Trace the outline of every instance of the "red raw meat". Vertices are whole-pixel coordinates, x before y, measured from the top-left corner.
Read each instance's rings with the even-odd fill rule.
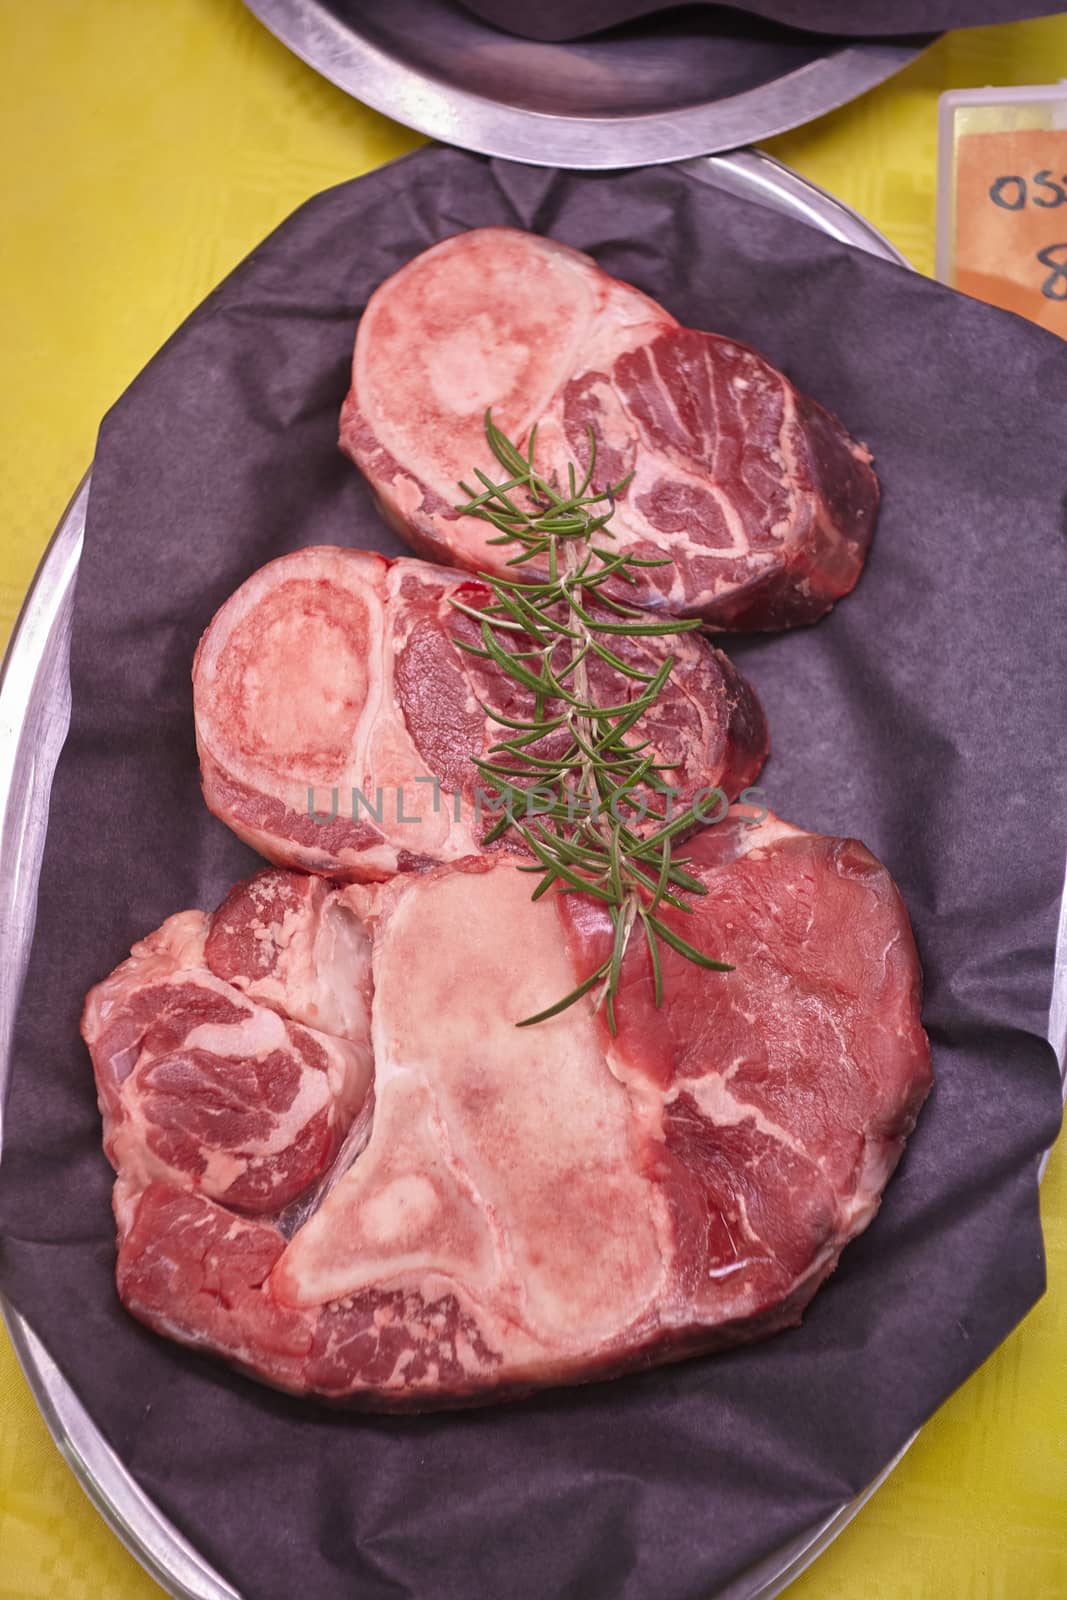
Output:
[[[919,1021],[920,972],[907,916],[891,878],[862,845],[736,814],[690,841],[690,864],[709,891],[688,913],[665,914],[699,948],[736,964],[733,973],[707,973],[663,947],[665,1002],[654,1011],[648,950],[636,940],[626,954],[615,1039],[589,1001],[526,1030],[513,1024],[559,997],[603,958],[609,925],[597,903],[573,894],[530,899],[531,880],[509,856],[474,859],[378,884],[337,887],[272,870],[235,889],[212,919],[192,911],[173,918],[88,998],[84,1027],[96,1068],[116,1182],[119,1291],[130,1312],[171,1338],[208,1348],[280,1388],[384,1408],[453,1406],[556,1383],[583,1381],[768,1334],[794,1324],[848,1241],[870,1222],[932,1081],[928,1043]],[[333,1145],[347,1124],[353,1129],[328,1174],[323,1146],[304,1159],[304,1130],[324,1110]],[[180,1131],[179,1155],[158,1149],[158,1129]]]
[[[104,1127],[104,1149],[118,1172],[117,1203],[153,1182],[167,1182],[244,1212],[275,1215],[328,1171],[355,1116],[367,1103],[374,1072],[370,1030],[370,944],[359,919],[318,879],[266,871],[234,889],[211,919],[197,910],[176,914],[133,949],[130,958],[88,996],[81,1028],[92,1052]]]
[[[247,842],[276,864],[350,880],[372,880],[477,853],[494,818],[475,794],[480,782],[473,760],[508,732],[486,714],[485,705],[520,720],[532,712],[532,697],[492,665],[463,652],[455,640],[481,643],[477,625],[451,604],[455,597],[478,609],[492,598],[486,586],[464,575],[415,560],[390,561],[373,553],[322,547],[279,558],[252,575],[221,608],[202,638],[193,667],[194,705],[204,793],[209,808]],[[675,791],[675,812],[716,787],[731,801],[756,779],[769,748],[765,718],[753,689],[724,655],[695,634],[614,640],[612,649],[630,665],[654,671],[669,653],[676,661],[666,689],[633,733],[674,766],[658,777]],[[589,670],[591,692],[601,705],[625,704],[637,697],[644,685],[596,659]],[[716,816],[725,803],[709,795],[706,810]]]
[[[588,426],[597,436],[596,488],[636,475],[618,499],[611,526],[616,546],[647,557],[670,556],[673,565],[646,571],[643,589],[626,597],[728,630],[776,630],[817,620],[858,581],[876,519],[879,493],[869,451],[755,351],[731,339],[682,327],[656,302],[604,272],[586,255],[538,235],[490,227],[459,234],[422,253],[378,287],[358,325],[351,388],[341,413],[340,444],[369,480],[386,521],[421,554],[474,570],[501,572],[513,549],[487,544],[495,529],[455,510],[476,468],[504,477],[485,440],[484,411],[521,445],[537,423],[537,464],[549,473],[588,459]]]

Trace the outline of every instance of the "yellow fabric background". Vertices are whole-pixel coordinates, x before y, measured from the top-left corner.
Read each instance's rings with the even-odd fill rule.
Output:
[[[176,324],[260,238],[307,196],[415,146],[419,138],[346,98],[291,57],[233,0],[0,0],[0,140],[5,166],[0,237],[0,643],[6,636],[47,538],[91,456],[99,417]],[[1049,1600],[1067,1595],[1067,1405],[1064,1394],[1067,1341],[1067,1160],[1061,1150],[1052,1160],[1043,1195],[1051,1291],[1025,1324],[932,1421],[887,1484],[829,1552],[789,1592],[800,1600]],[[933,267],[937,95],[947,87],[1051,81],[1067,73],[1067,17],[948,36],[898,78],[851,107],[771,143],[773,152],[866,214],[925,272]],[[4,1337],[0,1333],[0,1600],[140,1600],[161,1593],[100,1521],[50,1441]]]

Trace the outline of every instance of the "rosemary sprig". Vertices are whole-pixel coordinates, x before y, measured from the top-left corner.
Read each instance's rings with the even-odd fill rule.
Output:
[[[459,484],[468,499],[456,511],[491,523],[497,533],[487,543],[519,547],[505,565],[519,569],[537,560],[546,577],[480,575],[493,596],[481,609],[453,599],[455,608],[478,626],[479,643],[456,639],[461,649],[490,663],[533,698],[527,717],[513,717],[483,702],[483,710],[506,733],[475,766],[503,811],[484,837],[489,844],[514,827],[534,859],[521,869],[538,875],[534,900],[553,889],[590,896],[605,906],[612,924],[612,951],[589,977],[553,1005],[517,1024],[526,1027],[554,1017],[593,989],[613,1034],[623,959],[635,929],[648,945],[656,1006],[662,1001],[661,942],[704,969],[727,972],[733,968],[704,954],[656,915],[661,907],[691,913],[688,896],[707,892],[672,849],[676,837],[704,820],[693,807],[676,816],[652,808],[649,796],[666,793],[656,776],[664,768],[640,737],[640,723],[665,689],[675,662],[670,655],[652,673],[623,658],[612,645],[620,639],[673,636],[700,628],[699,620],[659,619],[618,599],[620,585],[635,584],[637,569],[669,565],[669,558],[644,558],[604,547],[616,501],[633,474],[600,491],[593,489],[597,443],[590,427],[588,462],[583,474],[570,462],[564,488],[535,468],[536,425],[523,452],[485,412],[487,442],[507,475],[499,484],[476,468],[477,484]],[[589,669],[593,657],[639,687],[634,698],[603,706],[592,696]],[[661,824],[650,833],[640,831],[645,820]]]

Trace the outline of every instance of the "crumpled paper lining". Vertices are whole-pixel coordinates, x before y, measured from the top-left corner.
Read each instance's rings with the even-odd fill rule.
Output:
[[[668,169],[572,176],[431,148],[312,200],[252,254],[174,336],[104,420],[95,468],[72,642],[73,722],[56,775],[33,953],[18,1024],[0,1187],[0,1286],[28,1319],[145,1490],[248,1600],[359,1599],[701,1600],[860,1490],[1023,1315],[1044,1287],[1035,1170],[1060,1118],[1058,1070],[1044,1036],[1065,848],[1063,731],[1067,347],[1052,335]],[[263,561],[309,543],[346,541],[396,553],[360,476],[334,447],[356,321],[373,287],[420,248],[463,227],[519,223],[592,251],[605,267],[655,295],[684,321],[750,340],[873,447],[885,492],[881,521],[860,587],[816,628],[732,645],[767,706],[774,752],[762,780],[768,803],[797,824],[860,837],[888,864],[905,894],[922,952],[937,1084],[879,1216],[814,1302],[801,1329],[729,1354],[473,1413],[392,1420],[346,1414],[280,1396],[143,1330],[120,1309],[112,1284],[114,1233],[90,1064],[76,1032],[84,992],[173,910],[214,904],[257,861],[200,803],[188,677],[195,642],[220,602]]]

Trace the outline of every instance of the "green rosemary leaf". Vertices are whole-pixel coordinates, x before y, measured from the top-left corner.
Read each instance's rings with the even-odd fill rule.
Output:
[[[521,1020],[516,1026],[523,1027],[532,1026],[550,1019],[567,1009],[601,982],[607,974],[609,963],[605,962],[602,966],[595,970],[590,976],[557,1002],[534,1015]]]
[[[551,541],[544,540],[532,545],[521,554],[508,560],[506,565],[510,567],[521,565],[544,553]],[[488,542],[493,543],[499,542],[503,543],[510,542],[507,540]]]
[[[451,596],[449,605],[480,623],[486,622],[495,628],[500,627],[518,631],[525,631],[522,622],[512,622],[499,617],[492,616]]]
[[[503,485],[496,485],[491,478],[480,469],[476,469],[476,474],[480,481],[488,492],[475,497],[467,509],[471,513],[482,507],[494,509],[502,507],[512,519],[521,523],[525,514],[510,497],[512,491],[523,486],[523,479],[517,478]]]
[[[655,675],[644,671],[631,665],[615,654],[602,640],[590,637],[589,645],[596,654],[616,671],[632,680],[651,684]]]
[[[592,554],[587,551],[578,561],[578,564],[568,571],[560,586],[563,598],[569,603],[569,597],[571,592],[576,589],[580,589],[589,579],[592,562]]]
[[[735,970],[731,965],[708,957],[653,915],[649,914],[648,923],[655,933],[681,955],[707,970],[726,972]]]
[[[589,641],[584,641],[577,651],[573,653],[570,661],[558,672],[557,676],[560,683],[569,676],[573,676],[578,668],[584,660],[589,651]]]
[[[611,904],[610,895],[602,890],[588,879],[575,872],[565,863],[553,857],[530,828],[519,824],[517,830],[544,866],[551,869],[555,874],[580,892],[592,894],[606,903]]]
[[[497,822],[482,837],[482,843],[487,846],[495,842],[506,834],[513,824],[506,811]]]
[[[617,906],[621,907],[625,899],[625,894],[620,849],[619,830],[616,825],[610,831],[607,838],[608,850],[609,876],[608,881]],[[621,911],[616,914],[621,917]]]
[[[621,984],[622,964],[635,918],[637,900],[627,895],[617,909],[613,910],[614,936],[605,996],[606,1021],[612,1034],[616,1033],[615,999]]]
[[[655,1008],[659,1009],[662,1003],[663,992],[662,969],[658,946],[657,937],[651,925],[647,911],[643,906],[639,906],[638,913],[641,919],[649,953],[653,976],[653,999]]]
[[[478,703],[489,718],[500,725],[521,732],[534,734],[539,738],[563,725],[566,717],[560,716],[545,722],[530,722],[512,718],[480,699]]]
[[[535,902],[540,899],[553,888],[556,882],[556,876],[554,872],[545,872],[543,876],[531,895],[531,900]],[[540,866],[535,866],[532,870],[541,871]]]
[[[602,530],[610,532],[606,527],[615,511],[613,504],[607,511],[597,518],[589,520],[585,526],[584,533],[587,537]]]
[[[628,864],[628,874],[636,884],[654,895],[656,885],[654,880],[635,865],[632,859]],[[676,910],[685,912],[692,909],[668,891],[664,895],[661,903],[669,906]]]
[[[634,559],[627,553],[611,552],[592,546],[591,551],[603,564],[596,576],[597,583],[616,573],[626,582],[636,584],[637,580],[630,570]]]
[[[582,636],[578,630],[568,627],[564,623],[547,612],[547,608],[539,608],[524,598],[519,590],[501,585],[493,585],[498,591],[500,605],[520,628],[524,626],[536,637],[542,629],[548,628],[560,636],[574,640],[580,640]]]
[[[658,845],[663,839],[672,839],[684,831],[690,831],[697,827],[704,825],[706,819],[698,816],[690,807],[688,810],[680,814],[663,827],[650,835],[643,841],[644,845],[650,847]]]
[[[606,708],[588,719],[594,734],[591,760],[598,761],[603,753],[606,757],[613,752],[625,751],[633,755],[638,747],[625,742],[625,736],[642,716],[652,702],[641,705],[633,702],[610,708]]]
[[[596,751],[593,757],[606,773],[616,772],[628,774],[633,772],[633,756],[647,747],[648,741],[638,746],[622,746],[619,755],[606,754],[601,751]],[[588,755],[593,747],[583,744],[580,748],[582,753]]]
[[[453,640],[455,647],[474,657],[485,660],[490,659],[488,652],[475,646],[469,642],[455,637]]]
[[[544,730],[536,728],[527,734],[516,734],[512,739],[504,739],[490,746],[488,753],[491,756],[499,754],[532,760],[536,759],[528,754],[532,746],[541,742],[547,736]],[[578,753],[573,745],[567,747],[567,757],[561,756],[556,759],[555,765],[570,766],[578,757]],[[559,726],[558,720],[554,726]]]
[[[555,847],[561,859],[580,865],[594,872],[603,866],[602,853],[579,844],[573,839],[560,839],[556,841]]]
[[[669,838],[664,841],[659,875],[655,892],[649,909],[653,914],[667,892],[667,886],[670,881],[672,860],[671,843]]]
[[[493,423],[490,409],[487,408],[484,420],[487,439],[493,452],[501,463],[512,475],[522,478],[532,476],[532,458],[528,462],[502,431]]]
[[[545,694],[573,705],[579,704],[550,673],[535,674],[520,664],[520,652],[508,652],[495,640],[491,626],[483,622],[482,634],[485,651],[490,658],[516,681],[538,694]],[[527,656],[540,654],[540,652],[522,652]]]
[[[472,758],[472,762],[476,767],[480,775],[492,782],[496,782],[502,785],[506,785],[513,779],[530,779],[536,775],[527,767],[509,767],[501,764],[487,762],[480,758]]]
[[[608,580],[612,575],[601,570],[593,575],[592,579],[582,586],[585,593],[594,595],[600,605],[621,619],[639,619],[648,615],[647,611],[639,611],[605,591]],[[616,576],[622,576],[628,568],[624,564],[619,567]],[[630,581],[637,582],[631,575]]]
[[[680,627],[675,620],[657,623],[651,622],[622,621],[615,623],[610,623],[594,617],[576,602],[572,601],[572,608],[581,621],[593,632],[623,635],[633,637],[675,636],[681,631],[688,631],[684,624]]]
[[[595,431],[590,424],[587,424],[587,436],[589,448],[588,461],[578,493],[582,496],[586,495],[591,485],[595,469],[597,447]]]
[[[708,892],[705,885],[686,871],[675,859],[670,868],[670,881],[677,886],[686,890],[691,894],[702,896]],[[689,912],[693,908],[687,903],[683,903],[681,908]]]
[[[540,744],[545,737],[545,729],[549,727],[549,723],[545,723],[545,728],[531,727],[530,733],[518,733],[511,739],[502,739],[496,744],[491,744],[489,755],[525,755],[527,750],[535,744]],[[557,719],[554,726],[561,726]]]
[[[670,881],[674,889],[684,890],[687,895],[700,897],[706,895],[707,888],[701,884],[697,890],[691,889],[685,875],[675,866],[671,867]],[[671,891],[666,891],[662,903],[670,905],[674,909],[690,916],[694,910],[691,899],[681,899]],[[631,860],[630,869],[640,881],[651,893],[655,893],[655,881]]]
[[[657,568],[674,565],[670,557],[653,558],[630,555],[627,562],[633,568]]]

